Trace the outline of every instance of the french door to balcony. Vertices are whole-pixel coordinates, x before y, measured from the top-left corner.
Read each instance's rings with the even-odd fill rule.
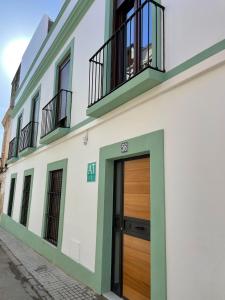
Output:
[[[113,64],[112,68],[114,75],[112,85],[115,87],[131,78],[143,69],[151,64],[152,56],[152,16],[151,12],[152,10],[149,1],[143,0],[119,0],[115,1],[114,18],[114,29],[116,33],[113,50],[113,54],[116,60],[112,60]]]
[[[32,121],[32,127],[30,139],[32,148],[33,147],[36,146],[37,134],[38,129],[39,115],[39,94],[37,94],[33,100],[32,113],[31,119]]]
[[[56,107],[56,115],[57,121],[61,127],[65,127],[66,126],[67,108],[67,91],[69,90],[69,86],[70,66],[70,57],[68,56],[59,67],[58,70],[58,99]]]

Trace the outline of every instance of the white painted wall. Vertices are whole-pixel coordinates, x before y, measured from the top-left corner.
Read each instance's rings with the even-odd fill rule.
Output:
[[[22,58],[21,64],[20,79],[20,84],[22,83],[26,75],[32,64],[32,63],[41,47],[48,33],[49,28],[49,24],[50,18],[46,15],[44,15],[41,20],[29,44]]]
[[[21,159],[10,168],[7,176],[4,212],[7,211],[10,177],[12,173],[18,172],[13,219],[18,221],[22,190],[22,179],[24,170],[31,168],[35,169],[29,229],[40,236],[42,223],[45,183],[47,164],[61,159],[68,158],[68,166],[63,239],[62,251],[89,269],[93,271],[95,266],[96,226],[97,212],[98,180],[94,183],[86,183],[86,172],[88,162],[96,161],[98,173],[99,151],[100,147],[161,129],[165,130],[165,180],[167,267],[168,300],[200,300],[223,299],[225,292],[224,282],[225,272],[225,220],[224,216],[225,206],[225,187],[224,183],[225,173],[225,141],[224,137],[225,91],[221,80],[225,73],[225,51],[216,57],[222,57],[222,63],[208,71],[201,71],[211,63],[217,65],[216,58],[211,59],[150,91],[104,117],[58,141],[48,147],[40,149],[25,159]],[[84,146],[82,140],[87,128],[89,133],[88,145]],[[190,79],[182,82],[185,76]],[[200,74],[193,73],[201,70]]]
[[[166,63],[166,69],[167,71],[182,63],[188,59],[225,38],[225,25],[223,27],[225,15],[225,2],[222,0],[207,1],[183,0],[163,0],[161,4],[165,6],[165,39],[166,47],[165,51]]]
[[[222,0],[217,0],[206,3],[201,1],[190,0],[181,2],[176,0],[171,1],[165,0],[161,3],[166,7],[165,14],[165,24],[166,34],[165,38],[166,44],[166,70],[169,70],[190,58],[194,55],[225,38],[225,27],[222,26],[225,15],[225,2]],[[76,29],[68,40],[68,44],[75,37],[75,46],[73,76],[73,101],[71,127],[86,118],[86,109],[88,101],[88,65],[89,59],[100,47],[104,41],[105,7],[105,1],[99,0],[95,0],[91,7]],[[72,10],[76,6],[77,0],[72,0],[63,15],[43,50],[32,71],[28,78],[29,81],[40,63],[42,59],[47,52]],[[67,43],[44,75],[41,81],[42,87],[42,104],[47,103],[54,95],[53,81],[48,78],[54,78],[54,66],[56,61],[67,45]],[[31,61],[31,54],[37,43],[38,39],[34,35],[34,41],[25,56],[28,59],[29,63],[24,64],[24,71]],[[39,31],[43,32],[42,38],[46,32],[46,27],[47,17],[45,17],[43,23],[40,27]],[[19,99],[26,86],[26,83],[18,95],[17,99]],[[24,104],[24,113],[31,106]],[[15,134],[15,130],[12,130],[12,139]],[[44,106],[40,105],[40,110]],[[30,101],[31,97],[27,100]]]

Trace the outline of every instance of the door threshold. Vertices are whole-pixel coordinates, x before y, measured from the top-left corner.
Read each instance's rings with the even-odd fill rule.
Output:
[[[124,299],[117,296],[117,295],[112,292],[108,292],[108,293],[103,294],[104,297],[109,300],[122,300]]]

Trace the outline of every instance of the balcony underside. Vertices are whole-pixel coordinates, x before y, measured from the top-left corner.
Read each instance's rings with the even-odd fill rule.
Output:
[[[138,96],[156,86],[163,82],[165,77],[165,73],[158,71],[154,69],[148,68],[128,81],[112,92],[97,102],[87,109],[86,114],[89,116],[96,118],[100,117],[105,114],[122,105],[126,103],[132,99]]]
[[[36,150],[36,147],[29,147],[25,149],[20,152],[19,153],[19,158],[25,157],[26,156],[30,154]]]
[[[7,163],[8,165],[13,163],[17,161],[18,159],[18,157],[13,157],[9,159],[8,158]]]
[[[70,129],[68,128],[62,128],[60,127],[56,129],[40,139],[40,144],[42,144],[46,145],[51,143],[64,136],[70,132]]]

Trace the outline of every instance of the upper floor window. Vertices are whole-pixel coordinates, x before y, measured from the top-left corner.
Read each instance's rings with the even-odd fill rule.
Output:
[[[41,138],[43,138],[53,131],[59,128],[69,128],[70,124],[70,116],[71,98],[72,92],[70,91],[71,87],[72,70],[71,69],[71,52],[61,60],[60,58],[60,62],[56,64],[56,72],[55,91],[56,95],[54,97],[42,110],[42,123]]]
[[[66,126],[67,108],[67,95],[66,91],[70,90],[69,89],[70,71],[70,56],[69,56],[59,65],[58,70],[58,90],[59,94],[58,99],[56,106],[56,113],[59,126],[65,127]],[[61,93],[59,92],[62,91]]]
[[[58,73],[59,71],[58,78],[58,91],[63,90],[61,89],[68,90],[69,90],[69,86],[70,68],[70,56],[68,56],[63,62],[63,63],[59,65]]]
[[[90,58],[89,77],[89,107],[93,105],[115,89],[147,68],[150,68],[159,71],[164,72],[164,7],[153,0],[114,0],[113,18],[111,24],[113,34],[95,54]],[[155,73],[156,82],[159,75]]]
[[[152,7],[148,1],[142,0],[116,0],[114,6],[114,16],[113,25],[116,36],[114,46],[114,53],[116,64],[114,63],[112,85],[114,87],[129,79],[146,67],[146,66],[151,65],[152,59]]]

